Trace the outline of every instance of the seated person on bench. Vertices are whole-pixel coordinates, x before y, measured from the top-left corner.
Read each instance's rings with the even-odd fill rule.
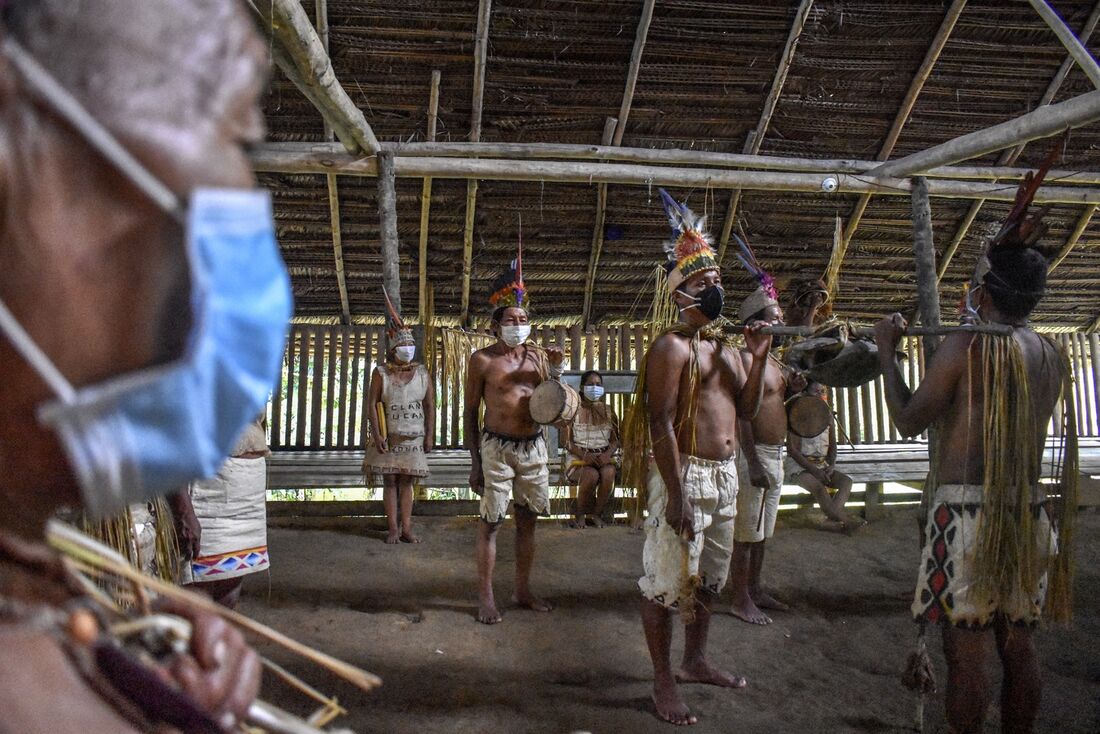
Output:
[[[589,522],[598,528],[604,525],[602,515],[614,491],[616,472],[615,453],[619,446],[618,420],[611,408],[603,401],[604,391],[601,374],[591,369],[581,376],[581,404],[573,421],[564,427],[565,447],[569,453],[566,477],[570,483],[579,483],[574,520],[568,525],[582,530]]]

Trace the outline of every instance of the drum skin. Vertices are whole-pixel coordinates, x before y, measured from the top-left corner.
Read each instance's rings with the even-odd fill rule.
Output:
[[[788,424],[790,430],[800,437],[807,438],[816,437],[828,429],[832,418],[832,413],[827,403],[819,397],[813,395],[803,394],[791,399],[787,404]]]
[[[532,419],[537,423],[545,425],[571,421],[575,416],[580,404],[580,396],[573,388],[555,380],[547,380],[540,384],[533,392],[531,396],[529,406]]]

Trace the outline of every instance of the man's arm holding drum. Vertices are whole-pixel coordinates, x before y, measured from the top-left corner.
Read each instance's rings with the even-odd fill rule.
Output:
[[[665,519],[674,530],[689,539],[694,539],[693,508],[683,495],[680,452],[674,423],[680,399],[679,392],[681,376],[689,355],[689,348],[686,343],[669,334],[654,343],[647,358],[646,386],[649,424],[654,458],[667,492],[668,502],[665,513]]]

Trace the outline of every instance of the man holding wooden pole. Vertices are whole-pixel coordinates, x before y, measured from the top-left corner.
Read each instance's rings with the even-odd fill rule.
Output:
[[[1052,342],[1028,328],[1027,317],[1045,292],[1048,255],[1033,246],[1039,235],[1037,218],[1026,219],[1027,209],[1038,182],[1025,181],[1015,207],[981,259],[966,299],[971,318],[1012,328],[1010,334],[952,332],[940,345],[915,393],[905,384],[893,355],[907,323],[898,313],[883,319],[874,327],[890,416],[900,432],[908,437],[932,428],[931,465],[925,500],[927,516],[912,614],[920,623],[941,623],[949,677],[946,694],[947,719],[954,732],[981,732],[991,692],[985,674],[986,650],[995,642],[1004,671],[1001,701],[1002,729],[1013,732],[1030,731],[1039,706],[1041,683],[1032,630],[1043,614],[1056,620],[1068,619],[1070,608],[1070,537],[1076,505],[1074,423],[1068,366]],[[1046,428],[1060,396],[1065,403],[1068,435],[1064,466],[1056,472],[1057,484],[1039,483]],[[926,267],[924,281],[936,270]]]

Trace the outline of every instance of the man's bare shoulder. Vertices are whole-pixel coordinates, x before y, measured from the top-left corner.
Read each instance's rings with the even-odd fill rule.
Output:
[[[690,338],[686,335],[669,332],[660,336],[654,341],[649,350],[651,356],[658,356],[663,359],[673,359],[679,357],[686,358],[690,350]]]
[[[493,347],[490,346],[479,349],[473,352],[470,356],[469,363],[471,367],[483,367],[493,361],[494,355],[492,351]]]

